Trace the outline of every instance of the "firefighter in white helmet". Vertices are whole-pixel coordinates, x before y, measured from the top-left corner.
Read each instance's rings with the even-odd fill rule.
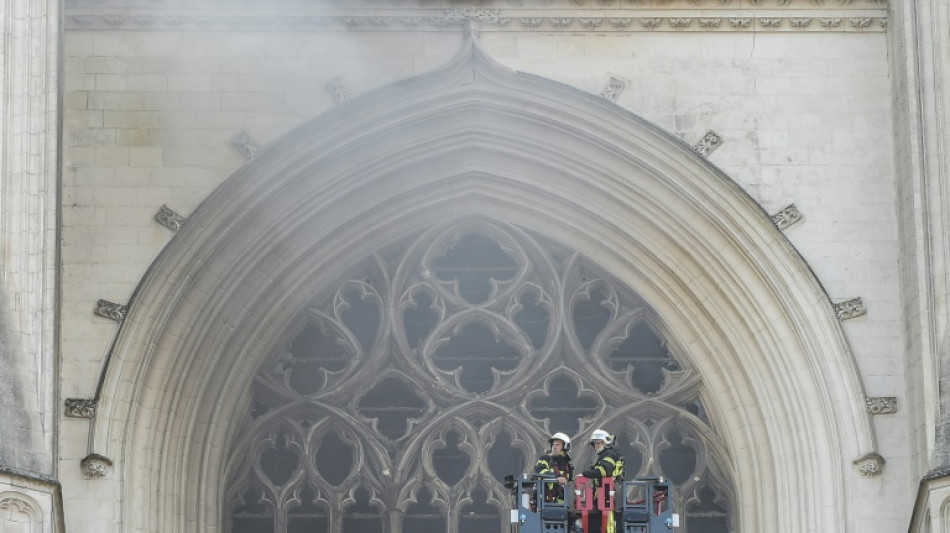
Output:
[[[550,483],[546,492],[546,497],[548,501],[564,502],[564,485],[573,479],[574,467],[569,453],[570,447],[570,437],[564,433],[556,432],[548,439],[549,449],[538,459],[533,472],[542,475],[555,475],[558,484]]]
[[[591,479],[595,488],[595,506],[597,491],[603,490],[603,479],[613,478],[615,483],[615,490],[620,491],[622,486],[624,465],[622,456],[614,447],[615,437],[602,429],[595,429],[591,435],[590,444],[594,449],[596,456],[592,465],[580,474]],[[590,517],[589,527],[592,533],[602,532],[601,513],[595,511]],[[609,533],[615,533],[615,520],[610,520],[605,531]],[[605,501],[609,501],[611,496],[608,492],[605,496]]]

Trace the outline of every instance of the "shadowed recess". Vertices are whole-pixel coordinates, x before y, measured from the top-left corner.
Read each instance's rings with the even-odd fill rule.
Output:
[[[391,440],[396,440],[405,435],[408,428],[408,420],[421,418],[425,411],[425,403],[415,391],[398,378],[388,377],[373,386],[360,400],[358,405],[360,414],[368,418],[375,419],[378,431]]]
[[[639,323],[632,328],[627,338],[613,351],[607,357],[607,363],[613,371],[623,372],[632,366],[633,370],[631,385],[645,394],[654,394],[662,390],[665,383],[664,369],[670,371],[679,370],[680,366],[670,354],[659,337],[644,323]]]
[[[434,261],[433,270],[437,278],[445,282],[458,281],[459,296],[472,304],[479,304],[488,300],[492,292],[491,280],[506,281],[513,279],[518,270],[518,265],[498,244],[488,237],[475,233],[465,235],[442,256]]]
[[[473,393],[482,393],[491,390],[495,384],[495,376],[493,370],[508,371],[515,369],[519,361],[519,353],[506,343],[496,339],[489,327],[480,323],[473,323],[464,327],[460,333],[439,349],[433,356],[433,360],[439,369],[449,372],[461,369],[458,379],[460,387]]]

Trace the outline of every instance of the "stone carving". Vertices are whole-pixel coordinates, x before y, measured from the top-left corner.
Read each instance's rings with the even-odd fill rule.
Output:
[[[709,130],[704,136],[692,149],[705,157],[707,157],[722,144],[722,138],[712,130]]]
[[[0,501],[0,511],[3,511],[4,517],[5,519],[11,515],[16,516],[17,514],[32,517],[36,514],[36,510],[28,501],[9,495],[5,495]]]
[[[72,418],[91,418],[95,417],[97,409],[97,400],[93,398],[67,398],[65,401],[65,416]]]
[[[897,412],[897,397],[866,397],[867,412],[873,415],[882,414],[892,414]]]
[[[870,477],[878,475],[882,473],[885,462],[884,458],[876,452],[871,452],[860,458],[853,461],[853,464],[856,468],[859,474],[866,477]]]
[[[371,255],[376,259],[312,298],[314,307],[305,311],[302,328],[261,366],[254,381],[256,401],[238,432],[247,446],[233,447],[229,463],[243,465],[225,481],[226,521],[241,516],[249,489],[268,491],[281,520],[301,495],[296,491],[321,478],[342,495],[365,489],[365,474],[386,476],[392,493],[375,492],[382,508],[395,510],[423,486],[430,493],[423,501],[469,498],[479,487],[484,473],[530,462],[544,443],[535,437],[556,428],[573,435],[585,433],[606,419],[624,447],[633,443],[647,457],[656,457],[656,475],[672,456],[670,445],[686,454],[686,476],[723,495],[732,493],[729,479],[720,478],[712,465],[724,463],[701,401],[683,405],[683,398],[696,398],[703,384],[698,373],[652,330],[641,302],[617,281],[594,273],[595,263],[574,252],[559,269],[550,260],[565,254],[517,227],[476,218],[431,228],[397,249]],[[470,520],[472,507],[448,506],[432,531],[489,531],[488,527],[443,527]],[[305,496],[338,517],[346,512],[347,500],[322,491]],[[389,533],[413,533],[421,529],[394,524]],[[736,504],[725,497],[716,502],[727,515]],[[341,531],[340,518],[329,518],[326,530]],[[286,471],[267,459],[285,457]],[[647,359],[629,359],[629,353],[650,353]],[[430,516],[428,508],[405,513]],[[319,410],[311,399],[320,398]]]
[[[99,316],[117,321],[123,321],[128,310],[127,306],[119,304],[102,299],[98,300],[94,309],[94,313]]]
[[[671,18],[668,20],[671,27],[675,29],[684,29],[688,28],[691,24],[693,19],[687,18]]]
[[[444,15],[444,19],[450,23],[461,24],[470,21],[476,21],[493,25],[502,25],[507,23],[507,19],[500,18],[500,9],[495,9],[463,8],[445,11]]]
[[[186,218],[180,215],[168,207],[167,205],[163,204],[155,215],[154,218],[157,222],[174,232],[178,232],[184,225],[186,221]]]
[[[104,29],[111,30],[134,29],[195,29],[202,30],[225,29],[318,29],[335,28],[356,31],[401,31],[407,28],[415,28],[424,22],[438,29],[452,29],[472,23],[480,23],[483,27],[500,31],[508,28],[510,20],[501,9],[465,8],[450,10],[436,10],[430,5],[427,13],[410,16],[374,14],[370,11],[350,10],[348,14],[297,16],[245,15],[221,17],[185,14],[144,14],[135,16],[122,14],[67,14],[65,20],[67,29]],[[766,29],[789,31],[806,31],[812,27],[810,21],[818,19],[824,30],[844,30],[840,17],[817,17],[821,13],[817,8],[795,17],[761,17],[759,26]],[[551,17],[551,26],[556,29],[566,29],[572,26],[575,18],[586,31],[595,31],[605,25],[603,16],[582,16],[586,13],[600,15],[591,4],[581,0],[577,5],[591,9],[587,11],[571,11],[572,17]],[[885,13],[873,17],[865,16],[867,9],[855,13],[862,16],[849,17],[851,28],[869,31],[883,31],[887,25]],[[699,29],[709,31],[721,27],[713,22],[719,17],[710,17],[704,16],[670,18],[670,28],[674,30],[691,29],[691,20],[700,19]],[[695,6],[702,6],[707,3],[730,4],[734,0],[655,0],[651,1],[626,0],[626,2],[656,8],[678,2]],[[634,31],[638,29],[631,24],[632,17],[612,17],[605,19],[617,30]],[[522,12],[515,18],[521,23],[511,30],[540,27],[534,20],[544,18],[527,16]],[[736,29],[750,29],[752,17],[729,17],[730,25]],[[660,27],[662,17],[646,17],[641,19],[642,28],[649,30]],[[795,2],[804,0],[774,0],[779,6],[792,8]],[[886,0],[865,0],[875,6]],[[823,0],[812,0],[815,5],[823,5]],[[751,6],[771,7],[760,2]],[[876,18],[881,26],[872,25]]]
[[[352,98],[352,92],[342,76],[336,76],[325,83],[325,87],[337,104],[342,103]]]
[[[601,26],[603,22],[603,18],[588,18],[582,17],[577,19],[581,26],[587,29],[591,29],[596,28]]]
[[[246,132],[242,131],[230,140],[230,144],[247,160],[251,160],[255,158],[260,154],[261,150],[259,146],[254,139],[249,136]]]
[[[543,22],[543,17],[526,17],[520,19],[521,25],[526,28],[537,28],[541,26]]]
[[[616,77],[611,77],[608,81],[604,90],[600,93],[600,97],[613,102],[616,102],[619,96],[626,87],[626,81]]]
[[[99,454],[91,453],[82,460],[80,465],[83,475],[88,479],[97,479],[105,477],[107,474],[109,469],[113,464],[112,460]]]
[[[784,230],[790,226],[802,220],[803,216],[794,204],[789,205],[771,217],[773,224],[780,230]]]
[[[705,28],[716,28],[720,27],[721,23],[721,18],[700,18],[699,23],[700,27]]]
[[[627,29],[630,25],[633,19],[630,17],[621,17],[619,18],[610,18],[609,21],[610,25],[618,29]]]
[[[837,318],[842,321],[862,316],[866,314],[867,312],[862,299],[859,297],[842,302],[834,304],[834,307]]]

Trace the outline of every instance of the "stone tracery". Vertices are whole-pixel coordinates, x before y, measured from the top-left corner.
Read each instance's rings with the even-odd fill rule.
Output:
[[[629,476],[667,475],[679,483],[686,530],[726,531],[735,491],[727,471],[728,455],[704,414],[700,381],[683,354],[674,354],[655,332],[657,320],[629,289],[600,274],[584,258],[557,253],[518,228],[475,217],[424,232],[401,251],[366,262],[328,295],[317,295],[288,343],[261,365],[255,381],[252,406],[230,458],[225,531],[327,531],[458,532],[504,529],[509,496],[501,481],[505,474],[527,471],[552,431],[568,431],[576,439],[575,458],[579,466],[590,460],[582,439],[595,427],[604,426],[617,434],[619,446],[628,459]]]

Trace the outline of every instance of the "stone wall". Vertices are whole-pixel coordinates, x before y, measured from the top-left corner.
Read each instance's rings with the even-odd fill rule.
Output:
[[[793,204],[804,218],[785,231],[835,303],[861,297],[867,313],[844,324],[869,396],[902,396],[905,388],[898,257],[901,253],[893,156],[892,80],[881,10],[872,10],[874,26],[856,27],[846,16],[840,29],[811,25],[795,30],[789,15],[778,32],[763,26],[730,29],[727,15],[717,27],[703,27],[699,17],[680,33],[666,12],[661,31],[646,31],[639,18],[630,22],[637,31],[617,31],[605,17],[601,27],[557,29],[547,16],[535,31],[517,17],[506,27],[485,25],[478,40],[489,56],[511,68],[551,78],[616,101],[624,109],[642,116],[694,145],[712,129],[723,142],[708,156],[772,215]],[[62,298],[62,397],[91,399],[100,396],[99,381],[117,326],[115,319],[93,313],[100,299],[123,306],[133,298],[137,285],[175,231],[154,220],[163,205],[184,218],[236,169],[296,126],[335,107],[337,100],[351,98],[445,64],[462,44],[462,29],[369,29],[365,24],[355,31],[215,27],[210,31],[168,26],[134,28],[134,19],[118,19],[113,27],[69,19],[64,44]],[[904,407],[896,413],[876,417],[880,452],[887,460],[886,479],[870,480],[857,498],[853,532],[883,533],[906,528],[916,479]],[[121,493],[106,480],[85,481],[79,464],[88,454],[89,420],[70,418],[62,420],[61,478],[64,482],[68,515],[82,525],[83,510]],[[120,518],[106,508],[103,520],[116,523]]]

